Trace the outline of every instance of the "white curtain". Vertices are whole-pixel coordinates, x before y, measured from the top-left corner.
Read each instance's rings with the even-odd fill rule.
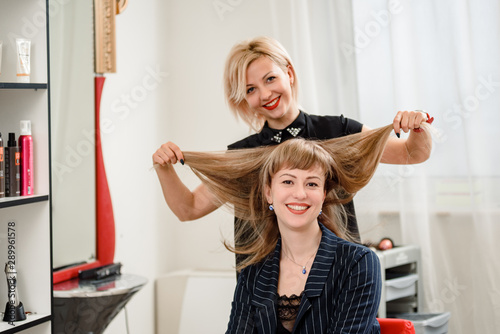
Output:
[[[283,44],[289,53],[295,65],[300,85],[299,101],[303,109],[312,114],[342,114],[355,119],[359,119],[358,106],[356,68],[356,63],[351,58],[345,57],[338,46],[353,41],[353,18],[351,0],[328,1],[286,0],[270,0],[273,36]]]
[[[370,186],[357,196],[356,203],[362,227],[362,236],[375,239],[387,233],[401,244],[418,244],[422,249],[424,312],[450,312],[449,333],[495,333],[500,324],[500,261],[497,257],[496,236],[500,236],[500,172],[496,167],[500,162],[500,152],[495,134],[500,122],[500,6],[497,0],[421,1],[353,1],[354,39],[352,44],[342,46],[344,54],[356,61],[357,70],[360,120],[373,127],[389,124],[397,110],[424,109],[436,118],[432,158],[420,166],[381,166]]]
[[[270,0],[273,23],[273,35],[285,45],[295,62],[301,86],[300,102],[307,111],[316,114],[344,114],[372,127],[389,124],[398,110],[424,109],[435,117],[433,150],[431,158],[423,164],[412,166],[381,165],[371,183],[355,199],[357,214],[363,241],[375,241],[384,236],[390,236],[398,244],[415,244],[421,246],[424,305],[420,312],[433,313],[450,312],[449,333],[494,333],[500,325],[500,262],[497,258],[496,236],[500,236],[500,173],[496,167],[500,164],[500,150],[494,136],[500,123],[500,6],[497,0],[412,1],[407,0],[340,1]]]

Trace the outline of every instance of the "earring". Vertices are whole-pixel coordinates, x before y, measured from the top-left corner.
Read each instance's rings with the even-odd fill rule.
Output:
[[[318,216],[320,216],[322,214],[322,210],[321,209]]]
[[[269,210],[274,211],[274,208],[272,204],[269,205]]]

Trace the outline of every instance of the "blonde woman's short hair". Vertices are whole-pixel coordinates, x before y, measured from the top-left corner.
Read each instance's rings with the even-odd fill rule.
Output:
[[[294,76],[294,79],[291,85],[293,99],[297,102],[298,92],[298,81],[292,61],[287,51],[279,42],[272,38],[263,36],[241,42],[233,46],[226,60],[224,76],[224,89],[227,102],[231,110],[237,118],[241,118],[246,123],[255,131],[259,131],[265,123],[265,119],[261,115],[257,115],[252,111],[245,98],[247,81],[246,72],[251,63],[257,59],[264,56],[271,60],[285,72],[290,68]]]

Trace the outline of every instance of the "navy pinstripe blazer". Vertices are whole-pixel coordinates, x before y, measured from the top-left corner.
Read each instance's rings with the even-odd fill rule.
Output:
[[[375,253],[363,246],[345,241],[320,224],[322,236],[319,248],[309,274],[295,323],[293,333],[380,333],[380,328],[376,316],[380,300],[381,286],[380,263]],[[227,333],[275,333],[277,326],[277,290],[281,245],[281,240],[278,240],[274,253],[258,264],[246,267],[239,276],[234,296]]]

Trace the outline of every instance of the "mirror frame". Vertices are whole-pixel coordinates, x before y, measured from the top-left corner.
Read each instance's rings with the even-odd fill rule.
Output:
[[[113,209],[104,163],[101,143],[100,120],[100,105],[105,79],[104,73],[116,73],[115,16],[124,11],[128,4],[128,0],[94,0],[94,12],[95,76],[94,80],[95,98],[95,139],[96,197],[96,261],[70,267],[53,272],[53,284],[58,283],[78,277],[79,271],[91,269],[113,263],[115,248],[115,226]]]

